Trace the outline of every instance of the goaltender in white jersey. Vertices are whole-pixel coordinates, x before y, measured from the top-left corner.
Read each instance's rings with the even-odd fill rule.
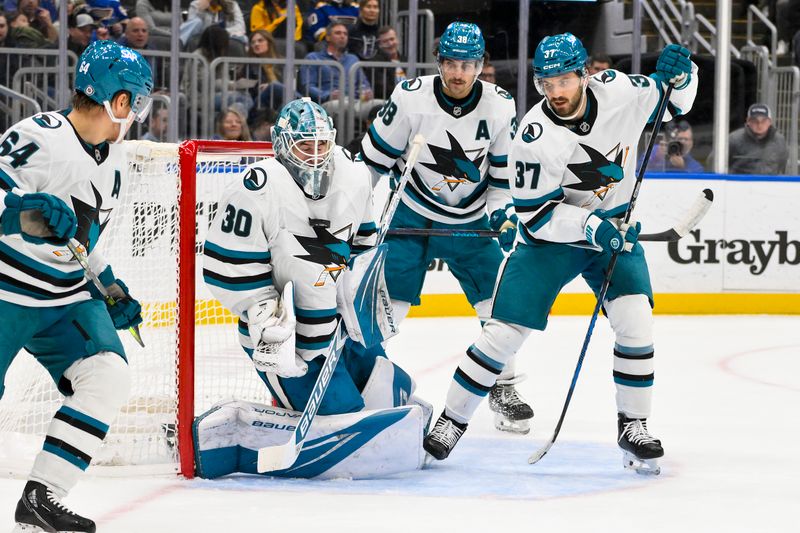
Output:
[[[377,236],[369,171],[334,143],[336,130],[324,109],[306,98],[288,103],[282,110],[272,133],[276,156],[251,165],[223,198],[205,243],[203,276],[206,284],[223,305],[239,316],[239,340],[275,400],[278,408],[241,403],[219,405],[200,417],[195,427],[199,450],[198,475],[213,478],[235,471],[256,473],[255,455],[260,447],[286,442],[309,398],[326,357],[331,351],[342,309],[336,302],[344,282],[353,274],[350,258],[374,250]],[[423,455],[420,441],[430,413],[416,405],[405,407],[415,388],[410,376],[386,358],[379,343],[354,351],[355,342],[348,340],[319,408],[311,437],[315,440],[336,439],[333,434],[357,426],[360,437],[331,453],[326,446],[317,446],[301,456],[296,467],[269,475],[367,477],[421,467]]]

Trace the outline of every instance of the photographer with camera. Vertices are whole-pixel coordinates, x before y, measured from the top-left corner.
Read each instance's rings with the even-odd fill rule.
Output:
[[[658,142],[652,152],[648,165],[648,170],[659,172],[705,173],[703,165],[690,154],[693,147],[693,132],[691,126],[685,119],[679,121],[666,124],[663,134],[659,134]]]

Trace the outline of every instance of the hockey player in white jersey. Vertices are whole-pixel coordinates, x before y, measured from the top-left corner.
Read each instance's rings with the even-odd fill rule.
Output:
[[[634,190],[637,143],[646,124],[653,121],[668,83],[674,85],[665,120],[690,110],[698,88],[697,67],[690,61],[688,49],[671,44],[662,51],[654,74],[648,77],[607,70],[588,78],[585,68],[586,52],[579,40],[569,33],[544,38],[536,49],[533,63],[535,85],[545,98],[525,115],[510,150],[509,165],[516,171],[512,192],[520,229],[517,246],[500,271],[491,317],[457,369],[447,397],[446,408],[425,441],[425,449],[438,460],[446,458],[463,433],[478,404],[488,392],[507,359],[517,351],[532,330],[545,330],[549,310],[563,286],[580,274],[595,293],[599,292],[612,252],[620,253],[603,306],[616,337],[613,353],[613,377],[617,392],[618,442],[627,458],[626,464],[657,472],[657,459],[663,455],[662,443],[648,432],[653,380],[652,293],[644,251],[637,241],[640,223],[619,224]]]
[[[282,109],[272,132],[275,156],[253,164],[243,173],[243,180],[227,190],[205,242],[203,275],[206,283],[221,303],[239,317],[239,341],[280,408],[301,412],[310,400],[311,391],[334,340],[338,322],[337,289],[349,272],[348,260],[376,244],[377,228],[374,218],[370,175],[364,163],[353,161],[343,149],[335,145],[336,131],[328,114],[317,104],[306,98],[291,102]],[[407,374],[384,356],[380,343],[365,350],[352,350],[353,342],[348,340],[317,413],[322,417],[404,405],[413,392],[413,382]],[[389,397],[388,401],[376,401],[370,391]],[[421,454],[421,428],[415,449]],[[254,474],[255,461],[248,462]]]
[[[84,52],[78,62],[71,110],[39,113],[12,126],[0,139],[0,185],[4,195],[0,221],[3,235],[0,239],[0,366],[0,397],[7,369],[23,347],[45,367],[66,399],[54,416],[16,510],[17,531],[95,532],[95,523],[67,509],[60,501],[79,479],[101,445],[110,425],[129,393],[129,378],[125,352],[115,329],[126,329],[141,322],[140,306],[94,248],[118,202],[128,168],[123,148],[117,144],[125,135],[133,120],[143,121],[149,111],[152,76],[148,63],[136,52],[109,41],[97,41]],[[65,245],[73,237],[88,255],[90,263],[117,302],[108,307],[96,289],[84,279],[84,272]]]
[[[516,129],[516,110],[512,96],[497,85],[479,80],[485,49],[484,39],[477,24],[454,22],[449,25],[440,39],[437,51],[439,75],[423,76],[399,83],[362,140],[361,155],[376,176],[402,171],[414,135],[424,133],[427,142],[413,171],[392,224],[392,228],[492,229],[501,231],[499,241],[478,239],[467,242],[460,238],[388,235],[389,252],[386,264],[386,279],[398,321],[406,316],[411,305],[418,305],[428,265],[434,257],[443,259],[459,282],[467,298],[482,322],[489,318],[492,293],[497,272],[503,257],[501,250],[509,251],[516,236],[516,220],[509,191],[508,149]],[[523,378],[515,375],[512,358],[490,393],[490,407],[494,413],[497,429],[522,433],[529,432],[533,410],[517,393],[514,384]]]

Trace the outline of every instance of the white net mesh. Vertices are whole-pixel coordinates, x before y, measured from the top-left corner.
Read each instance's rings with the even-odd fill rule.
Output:
[[[96,466],[137,466],[139,471],[177,471],[176,417],[178,408],[177,365],[178,326],[177,319],[179,254],[178,245],[180,182],[177,145],[133,142],[126,144],[129,149],[129,178],[121,196],[120,208],[115,210],[99,244],[100,250],[143,307],[141,334],[146,347],[141,349],[127,330],[119,332],[127,354],[132,378],[131,399],[120,411],[99,453],[94,457],[92,470],[105,473],[126,472],[123,468],[101,469]],[[182,178],[196,180],[196,272],[183,272],[195,279],[195,415],[205,411],[215,402],[231,397],[269,403],[269,394],[236,340],[236,319],[214,300],[202,280],[202,243],[224,189],[235,180],[246,165],[262,157],[231,149],[226,154],[198,154],[195,175]],[[6,376],[6,390],[0,402],[0,475],[26,475],[39,450],[51,418],[63,400],[45,369],[23,350],[15,359]]]

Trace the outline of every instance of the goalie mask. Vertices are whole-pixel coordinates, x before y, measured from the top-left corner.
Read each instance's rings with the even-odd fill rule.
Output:
[[[112,122],[119,124],[120,129],[116,143],[120,142],[134,120],[141,123],[147,118],[152,102],[150,95],[153,87],[153,80],[150,66],[138,52],[109,40],[101,40],[93,43],[84,51],[78,62],[75,77],[75,90],[81,92],[94,101],[104,107]],[[121,91],[129,92],[131,109],[127,117],[121,118],[114,116],[110,104],[114,97]]]
[[[282,109],[276,122],[271,131],[274,151],[277,159],[283,164],[306,195],[314,200],[324,197],[328,192],[333,173],[333,155],[336,133],[332,120],[321,106],[313,102],[308,97],[290,102]]]

